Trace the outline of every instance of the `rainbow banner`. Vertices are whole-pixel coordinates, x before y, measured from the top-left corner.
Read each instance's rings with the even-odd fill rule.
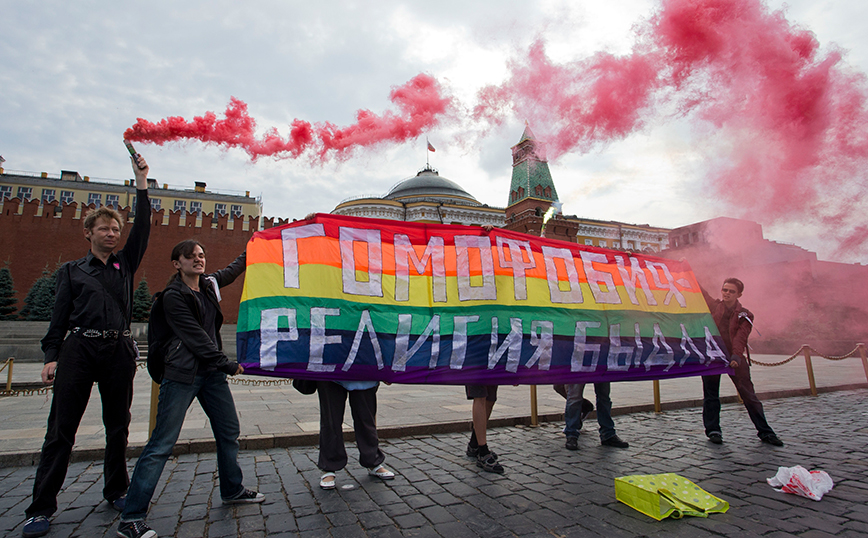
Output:
[[[314,218],[256,233],[247,247],[247,271],[238,319],[238,358],[248,374],[308,379],[347,380],[377,380],[402,383],[464,384],[544,384],[636,380],[727,373],[727,355],[693,273],[679,263],[651,256],[589,247],[496,229],[488,232],[478,227],[423,224],[318,214]]]

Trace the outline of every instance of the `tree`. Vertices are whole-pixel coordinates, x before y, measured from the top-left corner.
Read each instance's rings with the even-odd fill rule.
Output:
[[[14,284],[9,267],[7,262],[3,268],[0,268],[0,320],[12,320],[17,318],[16,310],[17,310],[15,293]]]
[[[30,321],[50,321],[54,306],[56,286],[56,280],[59,267],[53,272],[49,272],[47,264],[41,276],[32,286],[24,300],[24,307],[19,314],[20,318]]]
[[[132,320],[136,322],[147,322],[148,320],[152,302],[152,297],[145,278],[143,277],[140,282],[134,293],[133,300],[133,307]]]

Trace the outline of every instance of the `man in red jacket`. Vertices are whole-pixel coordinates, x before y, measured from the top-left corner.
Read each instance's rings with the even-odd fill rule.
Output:
[[[714,299],[702,288],[706,302],[731,358],[730,365],[734,370],[730,377],[734,384],[757,431],[761,441],[776,446],[783,446],[782,442],[776,435],[766,420],[761,402],[757,397],[750,377],[749,354],[747,341],[753,325],[753,314],[742,306],[738,300],[744,291],[744,284],[736,278],[727,278],[722,285],[722,300]],[[706,434],[712,443],[719,444],[723,442],[720,426],[720,413],[721,407],[719,395],[720,375],[702,376],[703,386],[703,420]]]

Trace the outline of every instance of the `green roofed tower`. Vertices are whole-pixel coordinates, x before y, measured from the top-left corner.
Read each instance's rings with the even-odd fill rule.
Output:
[[[552,179],[546,159],[543,145],[536,140],[528,124],[525,129],[519,142],[511,148],[513,157],[513,167],[510,191],[507,207],[513,206],[526,199],[530,198],[542,201],[553,202],[559,199]]]

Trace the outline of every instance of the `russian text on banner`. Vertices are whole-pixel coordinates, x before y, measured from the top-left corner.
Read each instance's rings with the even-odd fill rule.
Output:
[[[238,321],[238,357],[247,374],[327,380],[376,380],[404,383],[466,384],[541,384],[636,380],[727,373],[727,355],[694,276],[682,263],[646,255],[595,248],[496,229],[489,232],[477,227],[412,223],[318,214],[312,219],[257,232],[247,246],[247,270]]]

